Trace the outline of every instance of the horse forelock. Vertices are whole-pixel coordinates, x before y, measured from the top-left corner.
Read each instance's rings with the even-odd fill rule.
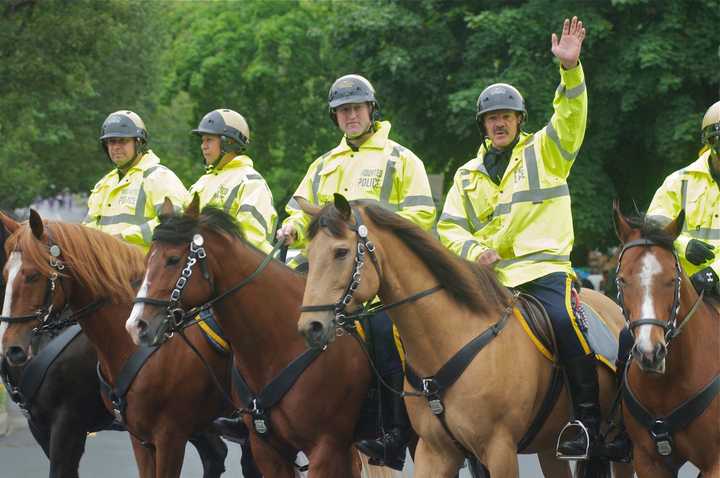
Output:
[[[491,269],[465,260],[452,254],[428,233],[410,221],[370,201],[352,201],[351,205],[363,213],[378,227],[392,233],[406,245],[428,268],[442,286],[455,300],[480,313],[489,313],[509,303],[510,294],[498,281]],[[308,234],[311,239],[316,236],[321,228],[325,228],[335,237],[341,237],[349,225],[333,205],[329,204],[324,207],[312,221],[308,229]]]
[[[60,260],[67,268],[60,273],[66,276],[72,275],[94,298],[106,298],[115,303],[128,302],[136,295],[132,283],[142,276],[144,269],[144,256],[142,250],[135,246],[126,244],[107,234],[80,225],[57,222],[45,222],[45,226],[50,232],[51,241],[60,247],[61,253]],[[9,238],[11,248],[23,252],[23,259],[34,265],[42,275],[48,276],[55,271],[50,264],[51,257],[47,237],[42,241],[36,239],[27,223]]]
[[[212,206],[205,206],[198,217],[193,217],[177,214],[160,216],[160,223],[155,229],[153,235],[153,241],[164,242],[174,244],[178,244],[189,243],[195,234],[199,233],[201,229],[206,228],[210,231],[228,235],[244,240],[242,233],[238,226],[236,221],[232,216],[220,209]]]

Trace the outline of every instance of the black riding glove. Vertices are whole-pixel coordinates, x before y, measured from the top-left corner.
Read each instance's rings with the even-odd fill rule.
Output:
[[[703,289],[707,293],[715,293],[719,290],[718,281],[718,276],[712,268],[708,267],[697,272],[690,277],[691,282],[699,294]]]
[[[700,265],[715,258],[713,250],[715,246],[696,239],[691,239],[688,243],[685,254],[686,259],[691,263],[695,265]]]

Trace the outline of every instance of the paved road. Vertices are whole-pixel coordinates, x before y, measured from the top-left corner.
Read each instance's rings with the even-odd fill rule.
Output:
[[[11,409],[10,420],[11,431],[9,435],[0,438],[0,478],[47,478],[49,468],[47,460],[27,429],[23,417]],[[128,435],[123,432],[102,432],[88,438],[86,452],[81,462],[80,477],[125,478],[137,476],[137,470],[132,454]],[[197,478],[202,476],[202,468],[197,454],[191,445],[186,450],[185,461],[181,478]],[[240,447],[229,442],[229,453],[225,464],[227,469],[226,476],[241,477],[240,466]],[[520,456],[521,478],[534,478],[542,476],[535,456]],[[682,469],[679,478],[694,478],[698,474],[694,468],[687,466]],[[405,476],[412,476],[412,464],[406,466]],[[464,469],[461,473],[461,478],[470,478]]]

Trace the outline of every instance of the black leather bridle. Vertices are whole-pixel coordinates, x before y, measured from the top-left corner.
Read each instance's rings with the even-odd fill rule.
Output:
[[[211,308],[215,304],[253,281],[265,268],[272,260],[276,252],[282,245],[281,241],[277,242],[270,253],[266,256],[255,271],[237,284],[218,295],[216,291],[215,285],[207,264],[207,253],[204,247],[204,238],[201,234],[195,233],[189,245],[189,251],[186,263],[177,280],[168,300],[159,299],[150,297],[136,297],[132,302],[137,303],[142,303],[164,308],[166,315],[161,323],[152,344],[156,345],[187,327],[204,319],[189,321],[200,313]],[[194,266],[199,263],[202,275],[209,284],[213,298],[202,304],[187,310],[182,307],[182,294],[192,276]]]
[[[704,291],[700,293],[698,298],[682,321],[678,322],[678,315],[680,307],[680,299],[682,275],[682,270],[678,256],[674,249],[669,250],[673,255],[675,263],[675,285],[670,317],[667,321],[654,318],[641,318],[631,321],[624,304],[623,285],[620,280],[620,274],[622,259],[625,252],[629,249],[635,247],[647,247],[656,246],[667,249],[664,245],[649,239],[644,238],[625,243],[622,248],[618,257],[618,261],[616,271],[616,283],[618,291],[618,302],[631,332],[634,336],[634,330],[643,325],[648,325],[660,327],[665,331],[665,341],[668,346],[673,338],[677,337],[681,333],[682,329],[694,315],[703,299]]]
[[[354,313],[349,313],[345,310],[351,302],[355,293],[359,287],[362,279],[362,271],[365,264],[365,255],[369,255],[380,281],[382,276],[377,258],[375,254],[375,245],[368,237],[368,229],[363,223],[360,215],[356,209],[351,209],[355,222],[346,226],[357,235],[356,252],[353,269],[348,282],[343,293],[336,303],[328,304],[301,306],[300,311],[305,312],[332,311],[334,315],[332,323],[340,334],[354,331],[356,318],[370,317],[382,311],[397,307],[406,303],[412,302],[443,289],[441,285],[427,289],[396,302],[367,310],[362,307]],[[319,226],[324,226],[322,217]]]

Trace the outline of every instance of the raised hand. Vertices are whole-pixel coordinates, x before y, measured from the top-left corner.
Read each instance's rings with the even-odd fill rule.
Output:
[[[577,66],[582,44],[586,34],[583,24],[575,15],[571,20],[565,19],[560,39],[559,40],[556,34],[552,33],[551,38],[552,46],[551,51],[560,61],[565,69],[570,69]]]

